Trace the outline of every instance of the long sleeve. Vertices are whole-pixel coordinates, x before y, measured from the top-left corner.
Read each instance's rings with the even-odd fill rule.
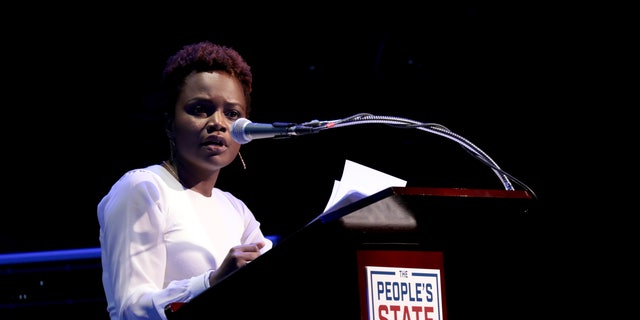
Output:
[[[158,164],[142,169],[138,169],[127,172],[115,183],[98,205],[98,218],[100,226],[100,239],[102,254],[103,284],[108,303],[107,309],[112,320],[121,319],[167,319],[163,309],[171,302],[187,302],[208,288],[208,274],[217,269],[232,246],[262,241],[267,245],[260,251],[265,252],[272,248],[272,242],[263,235],[258,221],[244,203],[229,193],[215,188],[211,197],[205,197],[182,186],[169,172]]]
[[[121,178],[112,188],[110,192],[98,205],[98,216],[101,228],[100,233],[103,269],[103,282],[108,301],[108,311],[112,319],[134,319],[138,318],[159,319],[166,319],[163,309],[166,304],[173,301],[187,301],[206,289],[207,270],[186,279],[173,281],[165,286],[165,270],[167,266],[167,248],[163,239],[168,221],[161,197],[165,196],[153,181],[158,179],[153,173],[141,170],[130,172]]]

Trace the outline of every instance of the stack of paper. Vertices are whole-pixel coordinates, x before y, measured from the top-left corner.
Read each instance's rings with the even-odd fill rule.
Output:
[[[335,180],[331,196],[325,208],[324,212],[335,210],[353,202],[376,193],[390,187],[406,187],[406,181],[390,175],[351,161],[346,159],[341,180]]]

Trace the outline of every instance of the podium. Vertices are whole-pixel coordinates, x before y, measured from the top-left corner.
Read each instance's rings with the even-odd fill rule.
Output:
[[[519,318],[516,313],[531,314],[527,307],[529,287],[527,262],[532,230],[529,222],[535,199],[525,191],[449,188],[392,187],[321,215],[291,235],[279,241],[271,250],[221,281],[187,303],[172,306],[165,311],[169,319],[214,319],[224,314],[235,319],[420,319]]]

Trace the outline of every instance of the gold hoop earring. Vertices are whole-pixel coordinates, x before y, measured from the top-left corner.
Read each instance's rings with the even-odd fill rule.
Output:
[[[238,155],[240,159],[243,169],[245,170],[247,169],[246,164],[240,152],[238,152]]]

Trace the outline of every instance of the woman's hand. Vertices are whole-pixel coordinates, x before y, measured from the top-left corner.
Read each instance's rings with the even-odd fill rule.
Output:
[[[256,259],[261,254],[260,250],[265,246],[265,242],[256,242],[258,243],[245,244],[232,247],[218,269],[210,274],[209,279],[210,286],[212,286],[219,281],[240,268],[246,265],[251,261]]]

